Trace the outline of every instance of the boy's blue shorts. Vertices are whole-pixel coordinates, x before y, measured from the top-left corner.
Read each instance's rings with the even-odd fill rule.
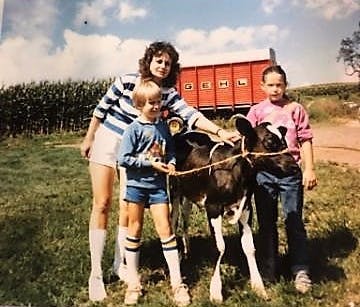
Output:
[[[128,186],[127,185],[126,190],[125,200],[129,202],[140,203],[147,205],[160,204],[168,204],[169,202],[168,195],[166,189],[161,188],[153,189],[149,189],[138,187]]]

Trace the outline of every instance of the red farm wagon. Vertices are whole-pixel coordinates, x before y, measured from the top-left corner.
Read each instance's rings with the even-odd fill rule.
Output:
[[[177,88],[182,97],[186,100],[188,104],[198,109],[207,113],[218,113],[222,110],[230,111],[229,113],[239,112],[248,109],[251,105],[259,102],[266,97],[260,87],[262,72],[267,66],[276,64],[275,52],[272,48],[242,52],[223,53],[218,55],[211,55],[200,57],[188,57],[192,60],[182,60],[182,65],[179,80],[178,78]]]

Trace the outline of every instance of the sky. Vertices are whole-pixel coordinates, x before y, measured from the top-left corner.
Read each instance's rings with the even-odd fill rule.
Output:
[[[180,63],[183,67],[190,63],[201,63],[201,59],[225,59],[231,54],[242,60],[246,54],[255,54],[259,50],[274,49],[277,61],[287,72],[290,87],[335,82],[358,81],[355,77],[346,77],[343,62],[336,62],[341,40],[352,35],[357,30],[360,19],[360,0],[0,0],[0,86],[7,86],[18,83],[47,80],[83,80],[107,78],[131,72],[136,72],[138,68],[138,61],[143,55],[145,48],[153,41],[162,40],[171,42],[180,53]]]

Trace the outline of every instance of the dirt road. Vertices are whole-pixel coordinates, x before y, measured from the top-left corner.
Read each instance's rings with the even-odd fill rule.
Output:
[[[358,168],[360,170],[360,121],[352,121],[342,124],[331,125],[329,124],[314,124],[312,127],[314,134],[314,141],[313,139],[315,159],[319,161],[332,161],[341,164],[347,164],[352,167]]]

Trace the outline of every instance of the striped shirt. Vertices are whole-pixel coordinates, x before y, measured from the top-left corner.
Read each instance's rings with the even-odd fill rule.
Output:
[[[139,111],[133,106],[132,96],[135,85],[140,77],[140,74],[127,74],[117,78],[109,88],[96,107],[94,111],[94,115],[101,120],[103,125],[118,135],[121,140],[124,131],[133,120],[138,117]],[[194,108],[187,104],[174,87],[169,88],[161,88],[162,94],[162,110],[167,110],[181,117],[186,122],[189,127],[192,127],[195,122],[202,114]]]

